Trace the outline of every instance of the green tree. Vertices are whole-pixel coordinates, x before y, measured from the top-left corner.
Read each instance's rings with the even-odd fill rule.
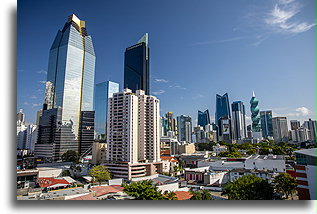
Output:
[[[286,153],[283,147],[279,146],[275,146],[274,148],[273,146],[272,153],[275,155],[284,155]]]
[[[280,173],[279,175],[274,178],[273,182],[275,185],[276,190],[284,195],[285,195],[286,199],[288,199],[291,194],[295,193],[297,185],[296,183],[296,179],[291,176],[290,174],[286,173]]]
[[[189,199],[192,200],[213,200],[211,195],[209,191],[207,190],[203,190],[201,191],[190,191],[190,192],[192,195],[193,196]]]
[[[267,182],[267,181],[262,178],[257,177],[254,175],[247,175],[249,176],[244,175],[233,182],[228,182],[226,186],[225,186],[223,190],[222,195],[227,195],[229,200],[272,200],[274,191],[273,186]]]
[[[256,149],[252,148],[253,149],[248,149],[246,152],[247,155],[251,155],[256,154],[257,150],[256,152]]]
[[[71,162],[78,163],[79,161],[79,156],[77,152],[73,150],[69,150],[67,151],[61,156],[62,160],[62,161],[67,162]]]
[[[99,183],[100,186],[101,182],[106,181],[111,179],[111,176],[109,171],[107,167],[102,165],[97,165],[99,166],[95,166],[89,171],[89,175],[94,178],[93,179]]]
[[[157,187],[153,184],[151,180],[146,180],[138,182],[133,182],[129,184],[123,184],[124,189],[122,190],[126,193],[131,196],[135,197],[136,200],[162,200],[164,199],[162,193],[161,195],[161,191],[158,191]]]
[[[69,171],[70,170],[65,170],[63,171],[62,172],[62,176],[70,176],[71,175]]]
[[[168,192],[163,195],[164,200],[178,200],[176,196],[175,192]]]

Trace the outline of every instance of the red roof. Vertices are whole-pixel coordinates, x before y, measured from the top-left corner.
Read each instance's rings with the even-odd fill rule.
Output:
[[[170,155],[170,149],[165,149],[167,150],[161,150],[161,155]]]
[[[88,195],[85,195],[73,198],[67,200],[99,200],[95,198],[90,194],[86,194]]]
[[[97,197],[103,195],[110,193],[113,193],[122,192],[124,188],[119,185],[112,185],[108,186],[97,186],[90,188],[97,193],[96,194]]]
[[[70,183],[63,179],[47,178],[38,178],[38,182],[41,188],[49,187],[55,185],[59,184],[64,185],[70,185]]]
[[[177,191],[173,193],[177,194],[174,196],[176,196],[178,200],[189,200],[192,196],[193,195],[189,192],[183,191]]]
[[[166,160],[170,162],[177,162],[179,161],[175,158],[170,156],[160,156],[161,160]]]

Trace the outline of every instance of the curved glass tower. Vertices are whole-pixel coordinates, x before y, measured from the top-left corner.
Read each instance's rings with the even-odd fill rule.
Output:
[[[58,31],[49,52],[49,59],[45,98],[43,107],[43,111],[49,111],[53,114],[47,117],[53,117],[58,119],[55,121],[56,127],[51,126],[51,134],[49,142],[53,144],[54,152],[54,159],[58,159],[60,155],[69,150],[74,150],[82,153],[82,148],[87,148],[90,141],[91,135],[94,131],[93,126],[93,98],[94,88],[95,62],[96,58],[91,36],[87,34],[85,23],[73,14],[69,16],[62,30]],[[45,133],[40,131],[38,143],[43,143]],[[57,113],[52,110],[58,109]]]
[[[217,94],[216,97],[216,113],[215,117],[216,121],[214,122],[218,123],[219,119],[222,117],[224,117],[231,118],[229,102],[228,94],[226,93],[222,96]]]
[[[205,126],[208,124],[210,124],[210,118],[208,109],[203,112],[199,110],[198,113],[198,125],[204,128],[205,130]]]
[[[260,124],[260,117],[258,103],[259,101],[256,99],[254,91],[252,97],[250,101],[251,107],[250,106],[251,113],[252,127],[252,131],[255,132],[260,132],[261,129]]]

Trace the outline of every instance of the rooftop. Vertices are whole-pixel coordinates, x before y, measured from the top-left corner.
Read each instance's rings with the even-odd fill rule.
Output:
[[[96,192],[96,196],[98,197],[106,194],[113,193],[122,192],[124,188],[119,185],[111,185],[109,186],[96,186],[91,188],[92,190]]]
[[[54,187],[61,186],[69,185],[71,184],[67,181],[63,179],[47,178],[38,178],[39,184],[41,188],[49,187],[53,187],[54,185]]]
[[[99,200],[95,198],[90,194],[85,194],[87,195],[81,195],[83,196],[75,197],[67,200]]]
[[[300,154],[316,157],[317,155],[317,148],[313,148],[311,149],[306,149],[295,151],[294,152],[298,154]]]
[[[173,193],[177,194],[175,195],[177,198],[177,200],[189,200],[192,196],[193,195],[189,192],[183,191],[177,191]]]

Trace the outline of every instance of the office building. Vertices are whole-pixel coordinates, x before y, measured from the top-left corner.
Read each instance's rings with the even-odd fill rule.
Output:
[[[224,117],[231,118],[229,102],[228,94],[226,93],[222,96],[217,94],[216,97],[216,107],[215,122],[218,126],[218,122],[221,117]]]
[[[86,119],[81,118],[85,113],[93,111],[94,75],[95,77],[95,54],[91,36],[87,33],[85,22],[81,20],[73,14],[69,16],[62,30],[59,30],[50,49],[49,56],[48,70],[45,96],[42,115],[40,120],[37,145],[35,147],[35,157],[45,157],[49,158],[53,161],[59,160],[64,152],[69,150],[73,150],[82,154],[86,147],[86,143],[82,144],[79,140],[83,139],[82,132],[84,128],[89,129],[79,124]],[[89,142],[92,146],[93,137]],[[95,131],[91,127],[89,131]],[[45,132],[50,130],[50,134]],[[80,145],[85,145],[82,149]],[[89,139],[85,138],[85,141]]]
[[[233,102],[231,106],[232,110],[232,119],[234,131],[234,135],[236,140],[242,140],[246,138],[247,136],[246,130],[245,113],[245,108],[244,103],[240,101],[235,101],[237,102]]]
[[[273,118],[272,118],[273,136],[275,142],[286,141],[288,141],[288,133],[287,118],[285,117],[275,117]]]
[[[168,112],[161,118],[161,122],[162,136],[167,136],[170,131],[174,132],[173,135],[178,135],[177,125],[177,121],[174,117],[172,112]]]
[[[253,135],[256,132],[260,132],[261,127],[260,126],[260,119],[258,103],[259,102],[255,96],[254,90],[252,96],[252,97],[250,101],[251,108],[250,106],[251,113],[252,127]]]
[[[148,95],[150,94],[150,86],[149,57],[149,51],[148,34],[146,33],[136,44],[130,47],[126,48],[125,52],[124,63],[124,88],[128,88],[132,90],[132,92],[136,92],[136,90],[141,90],[145,91],[145,94]]]
[[[181,141],[185,141],[189,143],[191,143],[192,127],[192,118],[189,116],[182,115],[177,117],[177,121],[178,129],[177,127],[178,133],[178,140]]]
[[[222,141],[226,143],[235,143],[235,139],[233,129],[232,119],[227,117],[221,117],[219,121],[219,127],[218,129],[220,134],[219,135],[219,141]]]
[[[308,121],[304,121],[304,122],[303,126],[309,130],[310,131],[309,140],[313,142],[316,142],[316,121],[314,120],[309,119]]]
[[[204,128],[205,130],[205,126],[209,124],[210,124],[210,118],[208,109],[203,112],[201,111],[198,111],[198,122],[197,126],[198,125]]]
[[[17,114],[17,126],[25,125],[25,116],[22,109],[20,109],[20,110]]]
[[[262,133],[263,138],[273,138],[273,134],[272,119],[272,111],[270,110],[266,111],[260,111],[260,117]]]
[[[96,84],[95,95],[94,109],[95,111],[95,130],[97,137],[97,139],[101,139],[105,138],[106,130],[107,113],[108,101],[109,98],[112,97],[113,93],[115,93],[119,92],[119,84],[111,81],[107,81]]]

